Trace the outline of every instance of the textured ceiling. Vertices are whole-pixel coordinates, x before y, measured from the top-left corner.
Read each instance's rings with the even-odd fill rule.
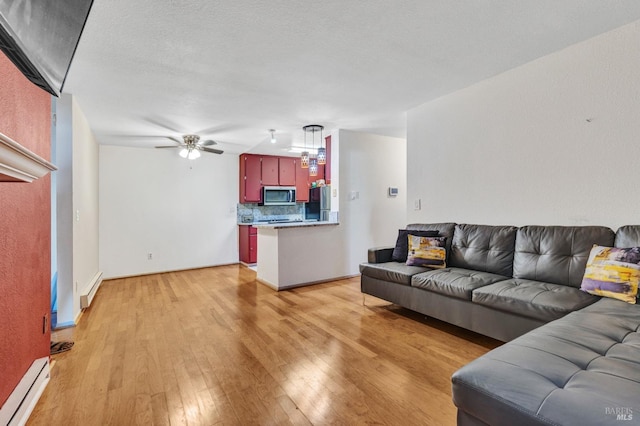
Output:
[[[188,1],[184,0],[95,0],[63,89],[76,96],[100,144],[150,147],[168,142],[162,137],[193,133],[216,140],[228,154],[246,151],[283,154],[292,143],[302,145],[304,124],[319,123],[328,129],[341,128],[399,137],[405,137],[405,111],[423,103],[640,18],[640,0],[537,0],[501,1],[479,0],[458,1],[444,0],[325,0],[321,1],[247,0]],[[269,144],[268,128],[276,129],[277,145]]]

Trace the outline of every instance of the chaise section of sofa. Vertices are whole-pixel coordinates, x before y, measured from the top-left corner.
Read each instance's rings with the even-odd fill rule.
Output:
[[[490,352],[458,370],[452,377],[453,400],[458,409],[458,425],[577,425],[640,424],[640,322],[640,305],[602,297],[596,302],[536,329]],[[640,246],[640,226],[633,225],[620,227],[615,235],[614,247],[625,248]]]
[[[453,399],[458,409],[458,425],[579,425],[640,424],[640,306],[611,299],[604,299],[528,333],[492,351],[458,370],[452,377]]]

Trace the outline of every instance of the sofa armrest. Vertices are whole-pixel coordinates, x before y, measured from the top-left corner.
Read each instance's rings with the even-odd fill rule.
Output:
[[[392,254],[395,247],[378,247],[374,248],[370,248],[368,251],[368,263],[381,263],[388,262],[392,261]]]

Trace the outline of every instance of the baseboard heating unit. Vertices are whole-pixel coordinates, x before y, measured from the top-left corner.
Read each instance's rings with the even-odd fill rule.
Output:
[[[102,282],[102,272],[98,272],[87,286],[80,296],[80,308],[83,309],[88,308],[92,301],[94,297]]]
[[[0,407],[0,425],[15,426],[24,426],[50,379],[50,372],[49,357],[44,357],[35,360],[2,407]]]

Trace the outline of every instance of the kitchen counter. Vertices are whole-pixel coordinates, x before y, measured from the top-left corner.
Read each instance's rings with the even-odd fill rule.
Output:
[[[321,221],[301,221],[296,222],[277,222],[273,223],[263,222],[256,222],[249,224],[257,228],[270,228],[274,229],[306,227],[312,227],[334,225],[339,225],[339,222]]]
[[[342,240],[343,230],[338,222],[323,222],[262,223],[256,226],[258,247],[257,258],[257,279],[275,290],[281,290],[343,278],[344,253],[337,245]]]

